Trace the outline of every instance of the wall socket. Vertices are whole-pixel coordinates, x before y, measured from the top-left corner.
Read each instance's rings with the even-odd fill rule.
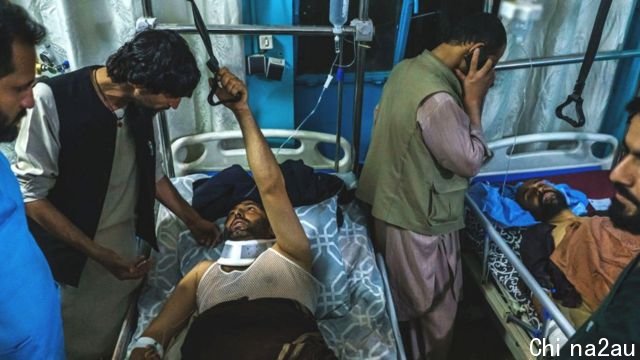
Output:
[[[259,49],[262,50],[269,50],[273,49],[273,36],[271,35],[259,35]]]

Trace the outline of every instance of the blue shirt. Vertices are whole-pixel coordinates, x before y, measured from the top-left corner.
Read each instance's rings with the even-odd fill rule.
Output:
[[[64,349],[61,310],[59,294],[46,259],[28,229],[23,201],[17,182],[5,157],[0,153],[0,333],[0,359],[64,359]]]

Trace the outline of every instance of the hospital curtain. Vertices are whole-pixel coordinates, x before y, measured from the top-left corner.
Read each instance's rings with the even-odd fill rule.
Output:
[[[143,15],[142,0],[11,0],[22,6],[38,21],[47,27],[48,33],[46,44],[38,47],[38,54],[46,50],[58,63],[68,59],[72,70],[89,65],[104,64],[108,56],[135,34],[135,20]],[[211,108],[205,99],[208,94],[207,71],[204,64],[207,59],[206,53],[197,35],[186,35],[185,37],[195,54],[203,76],[191,99],[183,100],[178,110],[167,110],[171,139],[185,135],[204,132],[237,129],[238,127],[230,111],[222,106]],[[215,53],[221,65],[229,67],[232,72],[244,79],[244,55],[242,37],[214,35],[211,38]],[[197,2],[206,23],[218,24],[241,23],[241,0],[201,0]],[[152,0],[153,10],[158,23],[189,25],[193,24],[190,5],[187,1],[165,0]],[[4,143],[0,148],[11,160],[13,157],[13,145]]]
[[[207,102],[206,98],[209,93],[208,79],[209,73],[204,63],[209,59],[201,40],[197,34],[184,36],[195,53],[202,76],[199,84],[192,98],[183,100],[179,108],[167,112],[171,139],[186,135],[206,132],[239,129],[236,121],[231,112],[223,106],[211,107]],[[236,75],[245,81],[244,52],[242,36],[236,35],[222,35],[212,34],[211,39],[214,53],[223,67],[227,67]],[[201,0],[196,2],[206,23],[211,24],[242,24],[242,0]],[[153,12],[159,23],[168,24],[193,25],[193,20],[190,5],[187,1],[165,0],[153,0]]]
[[[558,131],[574,131],[573,127],[555,116],[555,108],[563,102],[572,91],[580,69],[580,63],[530,69],[524,69],[498,72],[494,87],[488,92],[483,115],[483,124],[488,140],[493,140],[517,134],[523,134]],[[502,61],[570,54],[585,53],[600,0],[546,0],[537,2],[543,5],[543,11],[540,19],[533,21],[503,20],[507,29],[508,45]],[[597,132],[600,128],[612,88],[618,61],[600,61],[593,64],[583,94],[586,125],[577,131]],[[635,0],[614,0],[604,28],[599,51],[609,51],[622,49],[635,5]],[[566,109],[574,109],[573,105]]]

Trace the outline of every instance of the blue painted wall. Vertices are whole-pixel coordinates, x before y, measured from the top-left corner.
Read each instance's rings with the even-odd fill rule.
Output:
[[[373,113],[382,91],[383,84],[386,74],[367,74],[363,92],[364,96],[363,101],[360,161],[364,161],[370,140],[371,130],[373,123]],[[308,75],[297,77],[295,85],[295,111],[296,127],[306,117],[316,103],[326,76],[312,76]],[[303,129],[318,131],[335,134],[337,130],[337,84],[335,79],[324,94],[323,99],[315,114],[304,124]],[[343,90],[343,102],[341,135],[351,143],[353,139],[353,114],[354,84],[353,77],[348,74],[345,78]]]
[[[285,59],[285,70],[281,81],[266,79],[264,75],[247,75],[247,84],[250,96],[249,102],[259,124],[262,128],[280,128],[289,129],[294,127],[294,95],[292,90],[294,83],[294,40],[292,36],[277,35],[273,37],[274,49],[266,51],[265,55]],[[243,22],[247,24],[268,25],[293,25],[293,0],[244,0],[243,5]],[[245,36],[245,51],[246,55],[259,53],[258,40],[255,36]]]
[[[249,101],[260,126],[264,128],[274,128],[293,129],[305,118],[315,105],[322,88],[326,75],[303,75],[295,77],[295,40],[294,36],[274,35],[274,49],[267,51],[266,55],[285,59],[286,67],[281,81],[268,80],[262,75],[247,75],[247,84],[250,95]],[[290,25],[295,23],[299,5],[298,0],[243,0],[243,22],[249,24],[272,25]],[[363,161],[368,147],[373,119],[373,111],[379,99],[386,73],[379,74],[367,74],[364,90],[361,141],[361,152],[360,161]],[[326,91],[321,103],[313,116],[308,120],[303,129],[336,134],[337,87],[335,79]],[[344,81],[342,135],[352,143],[353,135],[353,113],[354,83],[352,74],[347,74]],[[245,36],[245,55],[260,53],[257,37]]]

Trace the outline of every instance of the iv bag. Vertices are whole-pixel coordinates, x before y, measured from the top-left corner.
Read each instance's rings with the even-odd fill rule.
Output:
[[[349,0],[330,0],[329,14],[329,18],[330,22],[334,27],[334,33],[342,33],[342,26],[347,22],[349,4]]]

